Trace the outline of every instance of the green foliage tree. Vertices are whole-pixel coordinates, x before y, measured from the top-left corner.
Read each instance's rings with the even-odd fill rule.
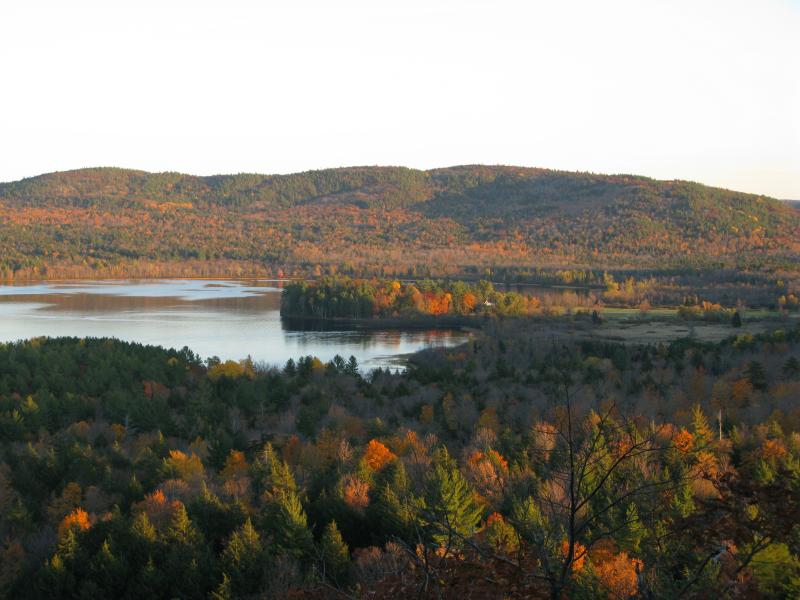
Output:
[[[484,509],[476,499],[474,490],[459,470],[455,462],[450,456],[446,448],[442,447],[435,451],[431,468],[427,477],[422,497],[420,514],[423,527],[430,539],[439,545],[450,548],[457,548],[463,545],[463,539],[471,536],[476,530]]]
[[[255,594],[260,590],[265,568],[265,558],[260,536],[253,526],[251,520],[247,519],[243,525],[232,534],[221,557],[222,568],[226,577],[222,585],[223,589],[227,587],[234,597],[242,597]]]
[[[342,585],[346,584],[348,580],[350,560],[349,548],[343,539],[335,521],[331,521],[325,528],[321,537],[319,547],[320,561],[323,575],[337,585]]]

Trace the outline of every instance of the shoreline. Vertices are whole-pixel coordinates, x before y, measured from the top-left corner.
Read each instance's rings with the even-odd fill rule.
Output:
[[[483,320],[483,317],[458,316],[438,317],[429,316],[413,317],[367,317],[361,318],[323,317],[303,315],[286,315],[281,313],[280,318],[282,323],[289,325],[291,330],[308,331],[337,331],[343,326],[347,326],[352,329],[378,330],[383,329],[396,329],[413,330],[436,329],[448,330],[457,329],[476,329],[475,325],[479,325],[479,320]]]

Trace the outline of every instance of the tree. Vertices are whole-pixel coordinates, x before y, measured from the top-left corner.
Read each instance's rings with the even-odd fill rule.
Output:
[[[458,548],[463,544],[463,540],[470,537],[476,530],[484,509],[477,500],[473,489],[461,473],[445,447],[441,447],[434,453],[432,465],[426,480],[420,508],[421,521],[427,538],[446,548]]]
[[[371,439],[367,445],[363,459],[367,466],[374,471],[380,471],[389,463],[397,458],[386,446],[376,439]]]
[[[228,579],[227,586],[235,597],[239,597],[257,593],[260,589],[264,570],[264,553],[259,535],[248,518],[243,525],[232,534],[222,555],[221,560],[223,571]]]
[[[732,317],[731,322],[732,327],[736,328],[740,328],[742,325],[742,320],[739,311],[735,311]]]
[[[750,361],[746,371],[746,375],[748,380],[754,389],[763,391],[767,389],[767,382],[766,373],[762,364],[757,361]]]
[[[190,596],[200,596],[210,587],[211,577],[209,566],[211,559],[207,545],[202,535],[191,521],[184,505],[178,501],[174,507],[173,514],[163,540],[167,543],[167,553],[164,566],[164,571],[167,576],[171,597]]]
[[[262,523],[265,530],[272,534],[276,550],[297,558],[307,557],[313,546],[313,540],[308,526],[306,513],[300,500],[295,480],[288,465],[278,457],[269,443],[265,449],[263,456],[266,472],[265,491],[264,495],[267,501],[262,510]]]
[[[788,358],[784,364],[783,369],[784,374],[788,377],[796,378],[800,373],[800,361],[797,357],[791,356],[793,357]]]
[[[81,508],[77,508],[67,515],[66,515],[59,525],[59,536],[63,536],[69,531],[84,531],[90,528],[91,526],[87,512]]]
[[[545,375],[551,396],[551,426],[542,428],[538,435],[553,437],[548,443],[539,443],[532,448],[541,475],[546,480],[530,498],[519,504],[512,524],[533,544],[539,560],[533,575],[548,583],[552,599],[559,599],[574,583],[573,574],[600,541],[618,536],[629,536],[629,546],[640,545],[644,535],[639,511],[630,511],[630,505],[657,506],[661,497],[677,484],[664,474],[661,465],[672,445],[665,438],[665,429],[654,424],[641,428],[634,418],[626,416],[612,400],[598,400],[596,392],[573,386],[572,376],[579,368],[570,352],[553,350]],[[593,398],[594,408],[587,411],[587,402]]]
[[[699,404],[695,404],[692,409],[692,429],[694,445],[698,448],[704,448],[713,440],[713,434],[709,426],[708,421]]]
[[[345,373],[352,376],[358,376],[358,362],[355,356],[351,355],[348,360],[348,361],[344,370]]]
[[[319,548],[320,560],[323,576],[330,579],[336,585],[342,585],[347,582],[350,559],[349,550],[341,535],[335,521],[331,521],[324,529],[320,542]]]

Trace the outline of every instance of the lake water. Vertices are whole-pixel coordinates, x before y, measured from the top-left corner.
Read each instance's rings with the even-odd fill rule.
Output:
[[[426,347],[455,345],[467,340],[467,334],[459,331],[439,330],[356,330],[343,328],[324,331],[292,330],[282,323],[279,313],[281,286],[280,281],[149,280],[145,281],[97,281],[49,282],[26,285],[0,285],[0,341],[5,342],[39,336],[114,337],[123,340],[179,348],[186,346],[202,357],[217,356],[222,359],[239,359],[249,356],[255,361],[282,366],[289,359],[311,354],[326,362],[338,354],[346,358],[354,354],[364,371],[377,367],[403,367],[403,356]]]

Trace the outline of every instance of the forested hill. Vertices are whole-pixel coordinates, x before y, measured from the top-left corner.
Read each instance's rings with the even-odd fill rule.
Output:
[[[501,166],[463,166],[427,171],[390,167],[357,167],[273,176],[246,174],[203,177],[108,168],[98,168],[48,174],[0,185],[0,278],[85,276],[87,271],[106,275],[257,274],[304,269],[442,275],[511,267],[665,268],[669,267],[794,265],[800,255],[800,214],[789,205],[770,198],[734,192],[683,181],[660,181],[628,175],[601,175]]]

